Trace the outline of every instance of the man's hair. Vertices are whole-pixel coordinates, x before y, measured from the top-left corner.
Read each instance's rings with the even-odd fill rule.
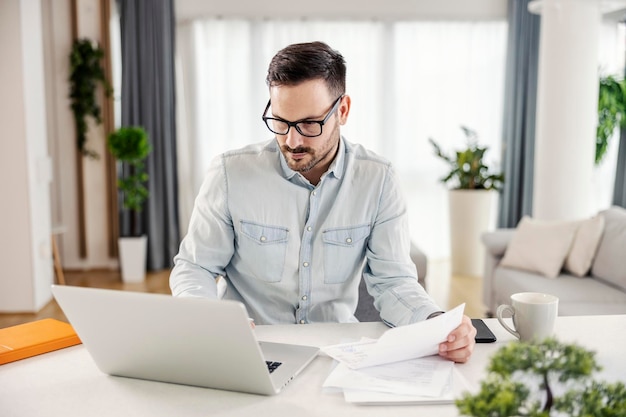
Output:
[[[272,59],[269,65],[266,82],[269,87],[285,85],[292,86],[309,80],[318,79],[324,80],[330,92],[338,97],[345,93],[346,64],[343,56],[323,42],[309,42],[290,45],[279,51]]]

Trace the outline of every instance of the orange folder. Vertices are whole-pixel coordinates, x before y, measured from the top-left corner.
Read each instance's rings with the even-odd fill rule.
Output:
[[[71,325],[54,319],[44,319],[36,321],[6,328],[0,330],[0,365],[71,346],[82,343],[81,342]]]

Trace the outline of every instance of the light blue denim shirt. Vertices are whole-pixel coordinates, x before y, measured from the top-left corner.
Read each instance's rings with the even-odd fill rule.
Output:
[[[417,282],[416,269],[410,258],[410,241],[405,201],[390,163],[359,145],[351,144],[342,138],[337,156],[317,186],[313,186],[300,174],[289,168],[275,140],[224,153],[213,160],[195,202],[188,232],[181,244],[170,279],[173,296],[217,297],[215,278],[219,275],[226,277],[228,288],[224,298],[242,301],[256,324],[332,322],[356,322],[354,315],[358,300],[358,287],[362,276],[384,321],[395,326],[423,320],[440,309]]]

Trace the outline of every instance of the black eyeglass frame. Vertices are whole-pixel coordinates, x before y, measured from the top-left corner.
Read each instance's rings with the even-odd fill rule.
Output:
[[[322,120],[317,120],[303,119],[293,122],[280,118],[270,117],[266,116],[268,110],[271,104],[271,99],[269,100],[263,113],[262,119],[270,131],[275,134],[284,136],[288,134],[291,127],[294,127],[299,134],[306,137],[318,137],[322,135],[323,131],[323,127],[333,113],[337,110],[338,106],[345,94],[341,94],[334,102],[330,110]],[[320,127],[320,133],[316,135],[309,135],[304,133],[298,126],[299,123],[317,123]],[[282,133],[274,131],[270,125],[272,120],[279,121],[288,125],[286,132]]]

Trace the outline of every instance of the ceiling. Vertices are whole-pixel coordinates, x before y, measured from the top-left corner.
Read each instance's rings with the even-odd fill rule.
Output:
[[[192,0],[175,0],[177,20],[183,21],[201,17],[227,17],[287,19],[303,18],[336,20],[341,19],[357,20],[361,19],[392,20],[504,20],[507,15],[507,0],[369,0],[318,0],[314,2],[299,0]]]

